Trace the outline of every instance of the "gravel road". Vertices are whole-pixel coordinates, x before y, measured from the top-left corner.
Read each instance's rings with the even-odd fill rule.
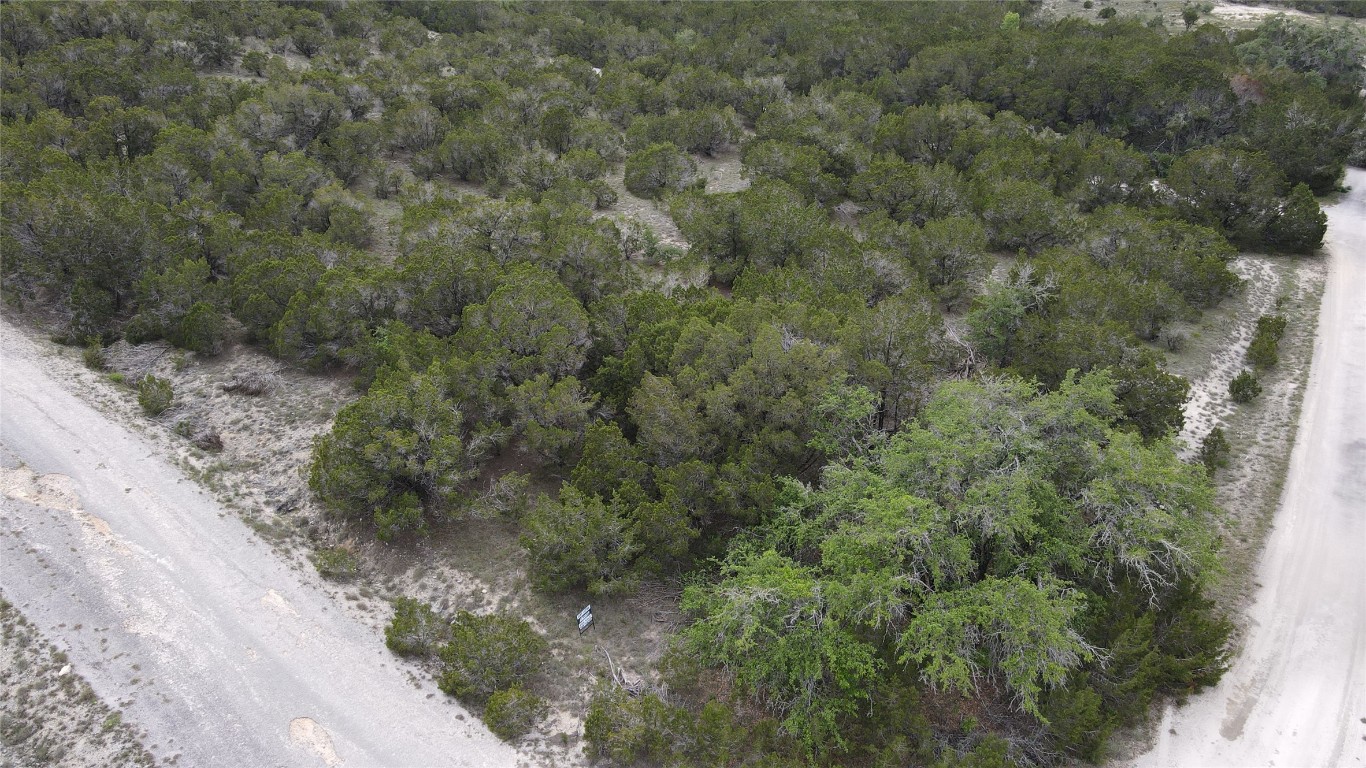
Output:
[[[1366,766],[1366,171],[1349,168],[1347,182],[1353,190],[1328,209],[1330,224],[1326,243],[1330,260],[1310,375],[1285,489],[1257,576],[1260,587],[1249,615],[1250,628],[1232,669],[1214,690],[1193,698],[1186,707],[1166,710],[1154,750],[1136,760],[1137,766]]]
[[[183,766],[515,766],[518,754],[488,733],[476,719],[388,654],[379,633],[352,616],[324,592],[315,574],[293,569],[138,436],[68,394],[46,369],[52,365],[32,342],[5,322],[0,326],[0,589],[51,640],[66,650],[77,673],[84,675],[98,695],[144,732],[144,742],[160,760]]]

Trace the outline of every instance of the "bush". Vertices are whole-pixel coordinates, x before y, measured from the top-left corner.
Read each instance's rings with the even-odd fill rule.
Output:
[[[107,359],[101,341],[98,337],[89,337],[82,354],[82,358],[85,366],[90,369],[96,371],[104,371],[107,367]]]
[[[312,554],[312,561],[318,573],[326,579],[339,581],[352,578],[359,571],[359,562],[351,548],[344,546],[324,548]],[[386,629],[386,644],[389,644],[389,631]],[[391,650],[394,645],[390,644]]]
[[[539,668],[548,649],[548,643],[524,620],[497,614],[477,616],[462,610],[450,625],[450,641],[438,651],[444,668],[438,682],[440,689],[463,700],[482,702],[496,691],[518,685]]]
[[[1247,403],[1256,398],[1263,392],[1256,375],[1246,370],[1234,377],[1229,386],[1230,395],[1235,403]]]
[[[170,408],[174,399],[174,393],[171,383],[166,380],[147,373],[137,384],[138,402],[146,414],[150,416],[158,416]]]
[[[1255,333],[1246,353],[1247,360],[1258,368],[1267,368],[1275,366],[1279,362],[1278,349],[1279,341],[1283,336],[1287,326],[1287,319],[1281,315],[1263,315],[1257,320]]]
[[[194,446],[203,450],[216,453],[223,451],[224,445],[221,435],[218,431],[208,428],[204,428],[191,435],[190,440]]]
[[[1246,352],[1246,360],[1257,368],[1268,368],[1273,367],[1279,362],[1278,345],[1274,338],[1259,334],[1254,336]]]
[[[1209,474],[1213,475],[1217,470],[1228,466],[1229,462],[1230,446],[1221,427],[1215,427],[1202,441],[1196,457],[1206,468]]]
[[[264,76],[265,67],[269,59],[268,55],[261,51],[252,50],[247,52],[242,56],[240,64],[242,68],[258,77]]]
[[[395,614],[385,631],[386,645],[393,652],[402,656],[423,656],[431,654],[441,643],[451,638],[450,628],[427,604],[408,598],[399,598],[394,601]],[[318,553],[315,557],[315,565],[324,576],[324,565],[330,566],[342,560],[338,554],[324,555],[330,553],[342,552],[354,562],[354,557],[344,550],[337,548]]]
[[[496,692],[489,697],[484,718],[485,723],[494,734],[505,740],[513,740],[527,733],[547,715],[548,708],[544,700],[515,685],[510,688]]]
[[[597,690],[590,702],[583,728],[587,754],[591,757],[610,759],[614,764],[630,764],[641,761],[683,766],[712,766],[738,763],[737,757],[761,754],[771,748],[756,729],[747,732],[727,706],[714,701],[709,702],[697,713],[669,704],[653,693],[635,696],[618,687]]]
[[[173,344],[184,349],[208,355],[216,355],[221,353],[226,335],[226,317],[211,303],[201,301],[194,304],[179,323],[171,328],[168,338]]]
[[[446,397],[443,384],[434,374],[409,377],[397,374],[375,382],[365,396],[340,410],[330,432],[315,444],[309,479],[310,488],[327,507],[346,516],[372,521],[381,540],[407,530],[426,531],[425,511],[438,512],[457,501],[462,481],[473,475],[471,459],[462,440],[464,420],[455,403]]]

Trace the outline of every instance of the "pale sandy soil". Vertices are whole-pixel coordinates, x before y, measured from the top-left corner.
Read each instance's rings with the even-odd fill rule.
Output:
[[[1280,14],[1301,20],[1308,20],[1316,18],[1309,14],[1290,8],[1280,8],[1250,5],[1219,3],[1214,6],[1210,14],[1220,21],[1231,21],[1235,22],[1252,21],[1259,23],[1267,17]]]
[[[1100,22],[1098,14],[1103,8],[1112,7],[1122,16],[1134,16],[1144,20],[1160,15],[1165,26],[1173,31],[1185,29],[1181,11],[1188,0],[1093,0],[1093,8],[1085,8],[1082,0],[1043,0],[1041,12],[1045,17],[1073,16]],[[1279,14],[1307,23],[1354,24],[1366,28],[1366,21],[1339,16],[1305,13],[1289,7],[1249,5],[1217,1],[1210,12],[1201,16],[1196,24],[1213,23],[1233,29],[1251,29],[1262,23],[1266,18]]]

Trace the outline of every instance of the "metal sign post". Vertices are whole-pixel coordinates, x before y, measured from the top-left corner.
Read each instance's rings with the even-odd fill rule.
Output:
[[[577,615],[577,623],[580,635],[593,624],[594,619],[591,604],[581,610]]]

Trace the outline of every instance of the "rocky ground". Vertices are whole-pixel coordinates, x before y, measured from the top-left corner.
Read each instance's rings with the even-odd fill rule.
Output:
[[[55,765],[124,767],[155,765],[152,756],[142,745],[138,732],[122,719],[122,713],[103,703],[82,677],[74,672],[66,655],[51,644],[0,593],[0,767],[9,768]]]

